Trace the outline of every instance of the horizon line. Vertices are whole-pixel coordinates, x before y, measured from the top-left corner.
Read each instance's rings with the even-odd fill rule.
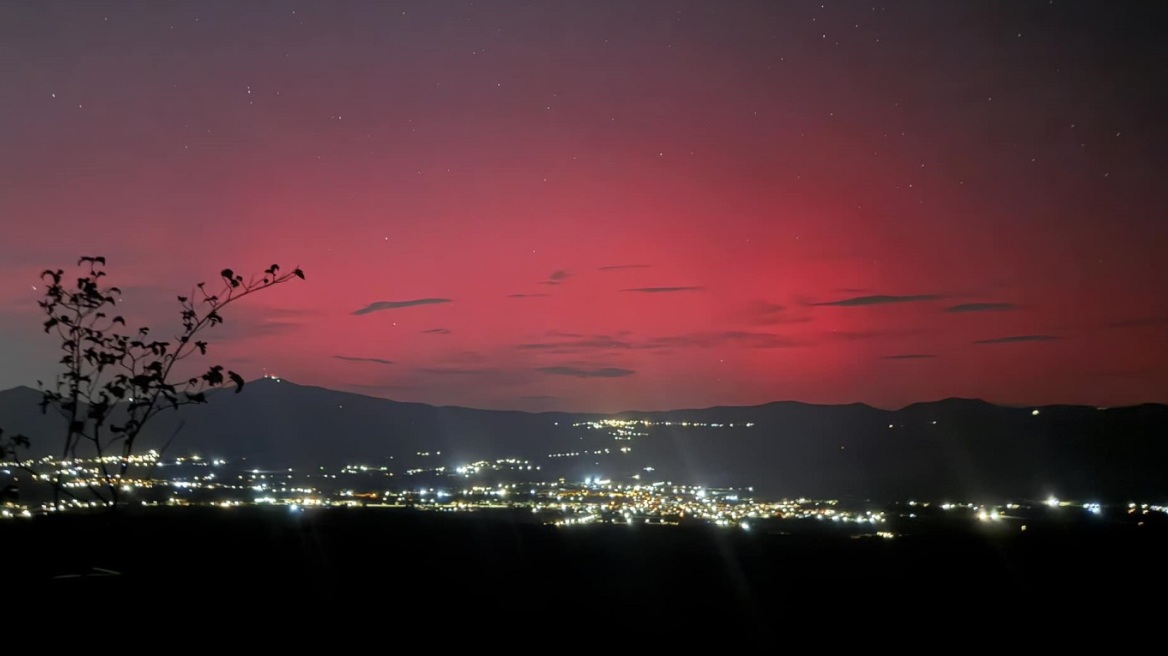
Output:
[[[720,409],[753,408],[778,404],[793,404],[826,408],[840,408],[858,405],[885,412],[898,412],[914,406],[935,404],[950,401],[976,402],[996,407],[1012,409],[1037,409],[1061,407],[1083,408],[1105,410],[1148,406],[1168,406],[1168,402],[1148,401],[1111,405],[1066,402],[1033,404],[1001,403],[978,397],[951,396],[911,402],[904,405],[887,407],[861,401],[829,403],[784,399],[748,404],[724,404],[656,409],[628,409],[616,411],[586,410],[530,410],[513,407],[494,408],[446,403],[401,400],[369,393],[352,391],[296,382],[280,376],[265,374],[259,377],[245,381],[244,390],[253,383],[262,383],[266,380],[298,387],[316,389],[342,394],[347,394],[397,403],[428,406],[436,408],[453,408],[491,412],[517,412],[527,414],[564,414],[611,415],[704,411]],[[22,384],[0,390],[0,394],[16,390],[26,389],[39,394],[40,390],[29,385]],[[227,388],[214,388],[205,391],[210,394]]]

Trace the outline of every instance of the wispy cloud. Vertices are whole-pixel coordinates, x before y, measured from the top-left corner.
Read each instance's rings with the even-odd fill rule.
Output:
[[[642,269],[649,268],[653,265],[645,264],[622,264],[618,265],[599,266],[597,270],[604,271],[609,271],[633,269]]]
[[[551,294],[544,293],[517,293],[513,294],[509,294],[508,298],[526,298],[547,297]]]
[[[675,286],[671,287],[648,287],[624,289],[621,292],[650,293],[669,293],[695,291],[699,291],[704,288],[697,286]]]
[[[269,321],[265,320],[253,321],[242,320],[238,317],[231,317],[221,324],[209,329],[207,333],[210,337],[207,341],[224,342],[287,334],[295,331],[305,324],[292,321]]]
[[[793,314],[787,306],[760,300],[756,300],[748,304],[736,313],[737,318],[745,323],[758,326],[812,322],[811,316]]]
[[[615,367],[608,367],[588,369],[570,366],[551,366],[539,368],[538,371],[548,374],[582,378],[614,378],[630,376],[637,372],[627,369]]]
[[[587,337],[576,337],[571,339],[546,342],[527,343],[518,345],[519,350],[553,350],[557,351],[577,349],[631,349],[636,347],[632,342],[617,339],[604,335],[598,335]]]
[[[557,354],[576,353],[591,350],[654,350],[684,348],[709,348],[721,346],[761,349],[797,347],[807,345],[799,340],[771,333],[743,331],[723,331],[719,332],[705,332],[653,337],[641,341],[607,335],[584,336],[568,334],[571,339],[560,339],[553,341],[518,344],[516,348],[523,350],[542,351]]]
[[[893,360],[904,360],[927,359],[933,359],[937,356],[930,354],[897,354],[891,355],[882,356],[882,359]]]
[[[468,368],[446,367],[425,367],[416,369],[419,373],[438,375],[464,376],[487,375],[498,373],[498,369],[486,368]]]
[[[540,282],[539,284],[555,286],[560,285],[572,275],[567,270],[556,270],[549,275],[548,279]]]
[[[904,303],[935,301],[944,297],[936,294],[921,294],[919,295],[904,295],[900,296],[890,295],[876,295],[862,296],[827,302],[810,303],[814,306],[826,306],[849,307]]]
[[[339,355],[334,355],[333,358],[339,360],[351,362],[372,363],[383,365],[392,365],[396,363],[390,360],[378,358],[358,357]]]
[[[1055,341],[1061,338],[1049,335],[1018,335],[1016,336],[1010,336],[995,338],[979,340],[974,341],[973,344],[995,344],[1012,343]]]
[[[380,311],[432,304],[452,303],[452,299],[442,298],[423,298],[401,301],[380,301],[371,303],[365,307],[352,312],[353,315],[363,315]]]
[[[434,328],[421,331],[424,334],[440,334],[444,335],[446,334],[450,334],[452,331],[446,328]]]
[[[559,397],[552,395],[526,395],[519,397],[521,399],[519,400],[533,402],[547,402],[559,400]]]
[[[741,331],[724,331],[720,332],[706,332],[651,338],[644,348],[709,348],[727,345],[756,349],[789,348],[804,346],[802,341],[770,333]]]
[[[1017,306],[1011,303],[989,302],[982,302],[980,303],[971,303],[963,304],[947,307],[944,311],[948,313],[983,312],[1006,311],[1011,311],[1017,309]]]
[[[317,310],[298,308],[269,308],[256,305],[247,306],[239,305],[224,313],[224,322],[208,329],[206,334],[210,342],[219,343],[288,334],[296,331],[310,323],[305,320],[318,314]],[[144,312],[143,323],[166,324],[170,319],[156,319]],[[123,310],[132,323],[131,315],[138,315],[138,312]],[[171,294],[164,300],[172,300],[175,296]]]

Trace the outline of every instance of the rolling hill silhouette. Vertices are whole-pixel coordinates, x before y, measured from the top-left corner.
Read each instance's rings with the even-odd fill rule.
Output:
[[[1048,495],[1115,502],[1168,497],[1168,406],[1152,404],[1105,409],[1077,406],[1022,408],[998,406],[980,400],[953,398],[886,411],[861,404],[829,406],[783,401],[761,405],[605,415],[481,410],[401,402],[262,378],[248,384],[243,394],[214,393],[207,406],[190,406],[160,415],[140,441],[141,448],[160,448],[174,437],[166,456],[196,453],[252,463],[259,467],[328,468],[360,463],[397,470],[401,486],[411,484],[406,469],[447,469],[424,480],[442,482],[459,464],[512,457],[530,462],[532,471],[511,474],[515,480],[602,477],[619,482],[668,481],[693,485],[751,487],[755,496],[955,500],[1040,499]],[[32,437],[32,455],[55,454],[64,423],[59,417],[39,413],[37,390],[21,387],[0,392],[0,429]],[[573,427],[577,423],[605,419],[643,420],[654,423],[629,440],[620,440],[607,428]]]

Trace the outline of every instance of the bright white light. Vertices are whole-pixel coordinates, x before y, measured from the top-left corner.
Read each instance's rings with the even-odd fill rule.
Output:
[[[1057,507],[1060,505],[1060,501],[1052,496],[1047,499],[1045,503],[1050,507]]]
[[[1038,416],[1040,413],[1041,412],[1037,409],[1034,409],[1032,412],[1032,416]]]

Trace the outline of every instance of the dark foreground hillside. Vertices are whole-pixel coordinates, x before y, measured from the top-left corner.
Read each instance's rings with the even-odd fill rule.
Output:
[[[699,626],[745,639],[775,640],[801,622],[871,622],[912,627],[933,622],[1033,622],[1035,617],[1130,617],[1152,610],[1168,577],[1161,564],[1168,538],[1162,526],[1095,528],[1068,526],[1035,527],[1025,533],[938,529],[895,539],[859,538],[833,533],[785,535],[766,530],[730,531],[701,527],[637,526],[549,527],[522,515],[452,514],[385,509],[329,510],[295,513],[279,508],[218,510],[162,509],[111,516],[52,517],[0,523],[0,542],[6,562],[9,600],[21,600],[23,607],[105,608],[104,612],[161,613],[180,623],[181,618],[223,616],[257,629],[243,618],[283,618],[299,631],[326,634],[354,624],[369,631],[371,621],[403,626],[508,626],[528,637],[561,635],[571,627],[649,630],[673,637]]]

